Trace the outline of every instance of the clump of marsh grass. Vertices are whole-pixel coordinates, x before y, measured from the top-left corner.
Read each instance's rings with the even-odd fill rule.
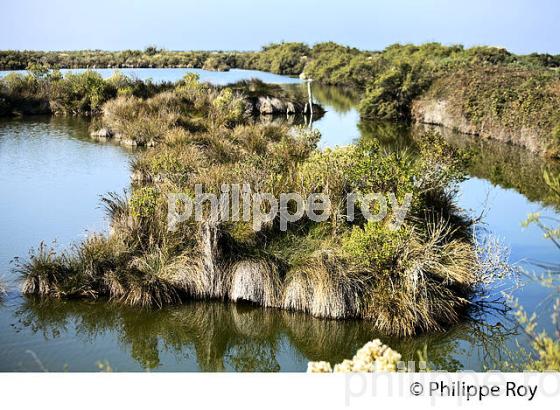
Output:
[[[74,274],[69,265],[66,255],[58,255],[53,248],[49,248],[45,243],[41,242],[38,249],[30,252],[29,260],[25,262],[16,261],[16,270],[22,277],[22,292],[25,294],[33,294],[46,297],[46,296],[59,298],[65,293],[62,287],[62,283],[67,275]]]
[[[382,332],[402,336],[409,336],[419,332],[442,330],[448,326],[457,323],[470,306],[470,297],[480,283],[490,281],[489,272],[492,268],[497,275],[496,262],[481,258],[473,244],[445,220],[440,219],[428,222],[424,230],[417,229],[412,232],[399,252],[398,262],[394,265],[391,274],[379,275],[373,280],[366,294],[366,301],[364,309],[364,317],[373,320],[376,328]]]
[[[169,91],[157,94],[153,97],[146,100],[132,96],[120,96],[105,103],[102,109],[103,113],[102,122],[117,139],[127,140],[136,145],[156,144],[163,139],[168,130],[176,125],[180,118],[180,100],[175,93]]]
[[[282,306],[287,309],[304,311],[318,317],[338,319],[355,317],[359,315],[361,307],[361,295],[364,283],[362,276],[351,270],[350,266],[331,252],[321,251],[301,267],[289,273],[283,292]]]
[[[26,293],[58,297],[103,297],[129,305],[160,307],[190,298],[245,301],[265,307],[278,307],[328,319],[364,318],[382,333],[400,336],[443,329],[463,318],[478,287],[491,280],[495,272],[478,258],[470,222],[453,203],[453,189],[447,187],[461,179],[460,159],[433,134],[421,145],[419,156],[384,150],[377,141],[363,141],[354,147],[317,151],[318,133],[284,125],[249,124],[240,108],[241,96],[234,92],[200,85],[187,78],[177,89],[145,100],[126,96],[105,105],[104,122],[129,138],[157,139],[156,147],[139,154],[132,167],[137,177],[129,195],[109,194],[102,200],[112,224],[109,237],[93,236],[66,253],[56,254],[41,247],[30,261],[20,267]],[[253,192],[267,192],[277,195],[288,192],[327,194],[332,200],[334,212],[320,224],[304,218],[281,231],[276,217],[255,233],[248,221],[215,222],[204,208],[205,221],[184,221],[170,232],[167,223],[167,194],[175,192],[193,193],[195,184],[202,184],[204,192],[219,194],[222,184],[248,184]],[[407,192],[414,192],[408,217],[400,228],[393,231],[389,219],[376,223],[368,221],[359,211],[352,221],[345,214],[347,193],[394,192],[400,203]],[[144,130],[143,120],[157,122]]]
[[[32,252],[29,261],[17,264],[17,270],[23,278],[22,290],[24,294],[61,298],[97,298],[103,296],[129,305],[145,307],[150,306],[160,307],[180,301],[178,289],[173,285],[167,256],[158,250],[143,256],[134,256],[118,238],[95,235],[78,245],[70,252],[57,253],[42,243],[37,250]]]
[[[173,286],[167,256],[163,252],[159,251],[154,253],[134,258],[130,263],[128,272],[126,274],[127,290],[121,297],[122,301],[129,305],[135,306],[148,307],[155,306],[160,308],[166,305],[172,304],[180,302],[180,297],[177,289]]]
[[[150,182],[157,183],[168,181],[175,184],[182,185],[189,181],[192,176],[201,171],[206,167],[206,159],[201,149],[193,145],[182,145],[179,147],[169,147],[165,146],[158,150],[151,150],[146,153],[133,159],[131,167],[136,181],[144,183]]]
[[[230,268],[231,285],[229,297],[234,301],[246,301],[267,307],[275,307],[279,306],[279,297],[281,289],[281,280],[280,275],[276,266],[268,261],[264,260],[247,260],[236,261]]]
[[[174,274],[172,278],[172,283],[184,293],[195,299],[201,299],[205,297],[210,297],[210,287],[209,278],[205,271],[203,260],[199,255],[188,254],[184,254],[176,258],[171,268],[173,270]]]
[[[131,231],[133,228],[134,221],[130,217],[130,213],[128,199],[126,192],[121,195],[114,192],[111,192],[101,197],[101,203],[110,222],[109,236],[117,235],[120,233]]]

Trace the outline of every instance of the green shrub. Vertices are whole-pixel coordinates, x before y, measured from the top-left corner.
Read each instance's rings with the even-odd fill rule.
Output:
[[[310,50],[308,46],[302,43],[280,43],[278,44],[272,44],[263,47],[261,51],[249,58],[251,67],[264,71],[268,71],[279,74],[290,75],[298,75],[303,72]]]
[[[148,218],[153,216],[156,210],[158,195],[157,189],[147,186],[149,187],[142,187],[134,190],[130,199],[129,204],[132,216],[138,218]]]
[[[88,70],[81,74],[69,73],[65,75],[63,79],[56,81],[52,83],[49,97],[52,110],[56,112],[75,114],[97,112],[103,103],[116,95],[116,89],[109,83],[105,81],[99,73]]]
[[[212,101],[213,112],[210,114],[213,116],[213,120],[218,123],[230,125],[242,121],[245,110],[245,103],[243,99],[240,95],[235,95],[233,91],[229,88],[226,88],[219,91],[219,94]]]
[[[410,110],[412,101],[427,89],[432,79],[432,74],[424,70],[423,66],[419,65],[410,65],[406,63],[402,63],[392,67],[383,73],[379,75],[367,89],[364,97],[361,101],[359,106],[361,118],[374,118],[386,120],[410,119]]]
[[[361,227],[355,225],[350,232],[350,234],[343,237],[342,244],[342,249],[352,262],[372,270],[380,275],[392,273],[396,263],[396,259],[400,257],[400,250],[405,245],[408,235],[407,229],[392,230],[378,222],[368,222]]]

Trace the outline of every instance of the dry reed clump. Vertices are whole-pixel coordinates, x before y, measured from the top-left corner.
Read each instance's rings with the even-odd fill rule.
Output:
[[[134,158],[131,167],[136,180],[145,184],[149,182],[155,183],[159,183],[168,181],[181,186],[187,183],[196,173],[200,172],[207,167],[207,160],[201,149],[195,145],[185,144],[178,147],[173,147],[164,146],[160,149],[156,150],[150,150],[143,155]]]
[[[355,317],[359,316],[361,308],[361,296],[364,283],[360,275],[350,270],[348,265],[328,251],[321,251],[302,267],[289,273],[283,292],[282,308],[304,311],[318,317],[338,319]]]
[[[22,292],[43,297],[68,298],[96,298],[102,296],[130,305],[146,307],[151,306],[161,307],[165,305],[180,302],[179,292],[172,283],[169,259],[165,253],[157,250],[142,256],[134,256],[118,237],[106,237],[94,235],[75,247],[71,253],[58,253],[42,244],[31,256],[30,261],[17,265],[17,270],[23,276]]]
[[[22,292],[25,294],[33,294],[45,297],[52,297],[59,298],[63,296],[65,292],[62,286],[66,276],[71,275],[73,272],[69,269],[67,255],[57,255],[54,249],[48,248],[46,244],[41,242],[37,250],[31,251],[29,260],[24,263],[17,263],[16,270],[22,277]]]
[[[399,336],[409,336],[419,332],[443,330],[447,325],[457,323],[469,304],[468,298],[478,281],[477,273],[481,267],[476,251],[468,240],[456,236],[456,232],[444,221],[429,223],[423,235],[414,231],[401,249],[398,265],[394,267],[392,274],[379,275],[373,279],[365,297],[364,317],[374,321],[375,327],[382,332]]]
[[[117,139],[126,140],[135,145],[154,145],[163,140],[167,132],[178,124],[181,114],[181,103],[179,97],[174,93],[170,91],[160,93],[151,98],[145,100],[131,96],[120,96],[104,104],[102,122]]]
[[[263,124],[259,124],[257,125],[241,125],[234,128],[231,136],[231,140],[240,145],[245,153],[250,154],[265,155],[270,148],[270,144],[279,142],[288,133],[288,128],[282,125],[278,126]]]
[[[276,307],[280,305],[279,297],[281,286],[281,280],[278,269],[274,264],[266,260],[252,259],[246,259],[234,263],[229,270],[231,279],[231,285],[229,294],[229,298],[234,301],[246,301],[255,303],[265,307]]]
[[[130,214],[129,203],[129,199],[126,194],[121,195],[111,192],[101,198],[101,202],[107,216],[110,221],[109,233],[109,237],[127,236],[131,232],[138,230],[138,221],[134,220]]]
[[[347,359],[340,363],[335,365],[333,370],[330,363],[326,362],[309,362],[307,372],[310,373],[330,373],[334,371],[336,373],[362,372],[394,372],[398,370],[398,364],[401,359],[401,355],[382,343],[378,338],[367,343],[359,349],[351,360]]]
[[[122,300],[128,305],[145,307],[156,306],[161,308],[162,306],[180,302],[180,298],[177,290],[172,283],[172,271],[169,256],[164,252],[159,250],[152,253],[134,258],[129,262],[127,271],[125,277],[127,288],[126,293],[121,296]]]
[[[180,302],[180,297],[176,288],[167,280],[152,274],[141,273],[137,275],[132,274],[127,276],[127,290],[125,294],[121,296],[120,300],[126,304],[133,306],[148,307],[155,306],[159,308],[163,306]]]
[[[175,259],[170,269],[171,269],[173,273],[171,280],[175,287],[179,289],[184,293],[195,299],[201,299],[205,297],[210,297],[210,279],[204,269],[204,265],[202,260],[199,255],[183,254]]]
[[[225,276],[226,272],[221,261],[222,257],[220,245],[220,241],[222,233],[219,226],[215,222],[205,221],[200,224],[198,233],[199,237],[198,246],[199,252],[202,258],[203,273],[205,274],[209,286],[207,292],[209,297],[214,298],[223,298],[227,295],[229,284]]]

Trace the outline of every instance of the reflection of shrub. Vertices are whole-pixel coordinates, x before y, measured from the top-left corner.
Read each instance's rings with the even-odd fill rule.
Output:
[[[5,283],[0,279],[0,298],[7,293],[7,288]]]

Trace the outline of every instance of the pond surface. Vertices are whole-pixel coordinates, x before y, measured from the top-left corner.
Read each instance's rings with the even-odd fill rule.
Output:
[[[98,197],[110,191],[121,191],[128,187],[130,179],[128,161],[134,153],[119,146],[97,143],[89,139],[87,120],[72,118],[30,117],[0,120],[0,273],[10,286],[9,292],[0,302],[0,371],[96,371],[101,367],[121,371],[305,371],[308,360],[326,360],[337,362],[349,357],[366,341],[378,337],[402,353],[406,359],[416,360],[416,352],[427,347],[430,368],[450,370],[481,370],[498,368],[519,343],[526,343],[507,315],[490,312],[481,315],[482,322],[463,323],[445,332],[398,340],[376,335],[366,321],[336,321],[315,319],[307,315],[227,303],[199,302],[152,311],[122,307],[102,302],[41,302],[21,296],[11,261],[16,256],[27,257],[28,250],[43,241],[63,248],[81,239],[89,232],[107,231],[107,223]],[[535,270],[534,262],[557,262],[557,250],[536,227],[522,228],[521,223],[529,213],[539,211],[550,217],[558,217],[557,206],[542,180],[543,161],[522,149],[445,132],[451,143],[471,149],[475,155],[468,180],[461,184],[459,204],[476,215],[485,212],[482,236],[494,235],[511,249],[511,261],[520,263],[530,270]],[[356,107],[356,96],[345,90],[314,86],[314,98],[327,109],[326,115],[312,125],[322,132],[321,147],[350,144],[358,138],[377,138],[388,147],[407,147],[412,144],[411,129],[393,124],[360,122]],[[536,311],[544,328],[550,329],[551,291],[529,281],[513,293],[529,311]],[[262,79],[299,87],[296,79],[240,70],[220,73],[201,71],[201,79],[223,84],[256,76]],[[179,79],[187,69],[146,69],[144,75],[158,81]],[[488,291],[496,293],[514,287],[513,283],[505,282]]]

